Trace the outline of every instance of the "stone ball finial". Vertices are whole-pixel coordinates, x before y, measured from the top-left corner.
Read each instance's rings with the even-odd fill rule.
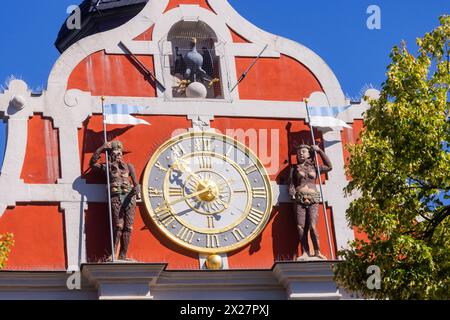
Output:
[[[379,91],[376,89],[375,89],[372,88],[365,91],[364,96],[368,98],[370,100],[378,100],[380,96],[380,91]]]
[[[198,82],[192,82],[186,89],[186,96],[189,98],[193,98],[204,99],[206,98],[208,93],[206,88],[202,83]]]
[[[14,79],[10,81],[7,86],[8,86],[8,91],[15,92],[26,92],[28,91],[28,87],[26,83],[22,80],[18,79]]]

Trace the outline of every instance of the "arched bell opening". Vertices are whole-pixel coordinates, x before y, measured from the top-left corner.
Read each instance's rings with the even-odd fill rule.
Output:
[[[216,51],[216,46],[220,41],[212,28],[202,21],[181,21],[172,26],[168,34],[167,40],[171,44],[172,53],[169,57],[170,65],[170,72],[173,81],[172,92],[174,98],[197,98],[222,99],[223,95],[220,74],[220,57]]]

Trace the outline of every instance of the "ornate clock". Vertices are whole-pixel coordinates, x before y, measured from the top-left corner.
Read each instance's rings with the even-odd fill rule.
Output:
[[[173,138],[162,145],[155,153],[147,165],[144,175],[143,188],[144,201],[149,215],[159,229],[174,242],[183,247],[200,253],[214,254],[232,251],[247,244],[260,234],[269,219],[272,206],[272,193],[269,176],[261,162],[253,152],[237,141],[226,136],[210,132],[185,133]]]

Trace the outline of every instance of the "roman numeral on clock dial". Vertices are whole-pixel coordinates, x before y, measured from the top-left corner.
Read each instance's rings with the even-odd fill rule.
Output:
[[[175,222],[175,218],[172,216],[168,216],[160,222],[165,226],[166,227],[167,227],[173,222]]]
[[[248,175],[249,175],[254,172],[257,171],[257,167],[256,166],[252,164],[252,165],[249,166],[245,168],[243,168],[244,172]]]
[[[159,169],[160,171],[167,172],[168,170],[168,169],[163,167],[159,161],[157,163],[156,161],[155,167]]]
[[[176,236],[182,240],[188,243],[192,243],[193,238],[195,234],[194,231],[191,230],[183,226],[179,231]]]
[[[239,228],[240,227],[237,227],[233,229],[232,233],[233,235],[236,239],[238,241],[242,240],[244,238],[244,234],[242,232]]]
[[[261,198],[265,199],[267,198],[266,189],[263,187],[259,187],[257,188],[253,188],[252,190],[252,194],[253,198]]]
[[[163,195],[163,191],[156,188],[151,187],[150,186],[148,190],[149,196],[149,197],[153,198],[158,197],[162,197]]]
[[[169,196],[172,197],[179,197],[183,196],[183,192],[182,188],[170,187],[169,190]]]
[[[257,209],[253,208],[252,207],[247,217],[248,221],[249,220],[256,225],[257,225],[261,222],[264,215],[264,212],[261,211]]]
[[[208,156],[202,156],[198,157],[199,164],[201,169],[211,169],[212,167],[212,158]]]
[[[202,139],[195,139],[194,145],[196,151],[205,151],[209,152],[213,151],[213,141],[210,139],[204,138],[200,138]]]
[[[215,228],[214,221],[214,217],[210,216],[207,216],[207,220],[208,228],[213,229],[211,228]]]
[[[171,148],[172,151],[175,156],[179,158],[183,156],[186,153],[182,145],[181,144],[177,144],[172,147]]]
[[[207,234],[207,242],[206,244],[207,248],[216,248],[220,247],[220,244],[219,239],[217,235]]]
[[[162,204],[154,210],[155,213],[159,221],[163,220],[172,215],[171,209],[170,209],[169,205],[165,202]]]

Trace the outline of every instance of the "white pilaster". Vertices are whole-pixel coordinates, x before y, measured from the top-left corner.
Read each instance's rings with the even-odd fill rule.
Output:
[[[77,202],[62,202],[60,206],[64,212],[65,230],[66,237],[65,241],[67,261],[67,269],[70,271],[78,271],[81,264],[86,262],[86,236],[84,228],[85,212],[87,208],[87,204],[84,200]]]
[[[345,196],[344,189],[348,183],[345,173],[345,167],[342,141],[341,136],[341,132],[336,130],[336,131],[323,132],[323,137],[325,152],[328,156],[333,166],[333,170],[328,173],[329,181],[327,181],[327,187],[324,192],[324,196],[325,200],[332,209],[332,213],[334,224],[335,237],[337,250],[341,250],[348,247],[348,242],[354,240],[354,232],[348,225],[346,217],[346,212],[352,200],[352,198]]]
[[[58,180],[58,183],[68,183],[72,184],[81,174],[79,151],[78,135],[78,131],[76,127],[70,126],[63,126],[59,128],[60,165],[61,171],[61,179]]]

